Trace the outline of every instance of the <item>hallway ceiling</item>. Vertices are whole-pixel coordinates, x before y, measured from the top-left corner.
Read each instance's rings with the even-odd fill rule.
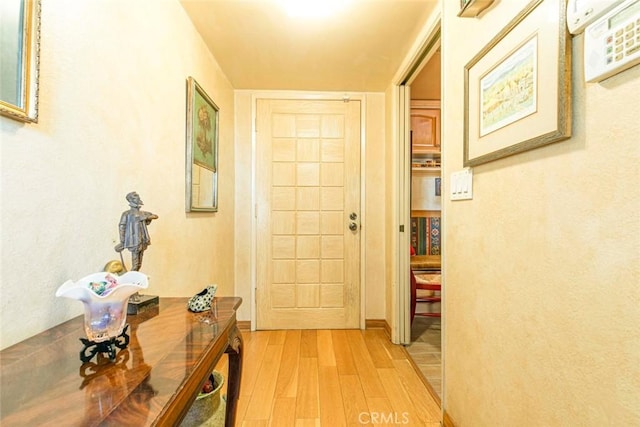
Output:
[[[184,9],[235,89],[274,90],[353,91],[385,91],[426,21],[439,0],[352,0],[337,14],[328,18],[290,18],[275,0],[179,0]]]

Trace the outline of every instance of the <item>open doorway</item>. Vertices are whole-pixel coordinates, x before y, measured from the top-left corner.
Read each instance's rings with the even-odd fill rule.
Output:
[[[441,236],[441,149],[443,142],[441,138],[441,48],[437,47],[410,84],[411,177],[410,213],[411,255],[410,264],[413,276],[411,296],[412,306],[410,311],[411,341],[407,349],[415,364],[419,368],[435,395],[442,397],[441,290],[442,279],[441,268],[442,241]]]

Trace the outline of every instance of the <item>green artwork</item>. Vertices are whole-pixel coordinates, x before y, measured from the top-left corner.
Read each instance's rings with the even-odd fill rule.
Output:
[[[207,101],[197,89],[196,89],[194,103],[193,116],[193,162],[200,166],[215,172],[217,168],[216,162],[217,112]]]

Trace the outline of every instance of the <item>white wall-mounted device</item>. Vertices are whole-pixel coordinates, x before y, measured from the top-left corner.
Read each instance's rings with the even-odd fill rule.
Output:
[[[623,0],[592,23],[586,27],[584,43],[584,73],[586,82],[595,82],[603,80],[635,65],[640,63],[640,0]]]
[[[473,170],[468,167],[460,171],[454,172],[451,174],[450,189],[450,200],[468,200],[473,198]]]
[[[585,28],[585,27],[599,18],[607,12],[624,1],[625,0],[569,0],[567,7],[567,24],[570,34],[580,34]]]

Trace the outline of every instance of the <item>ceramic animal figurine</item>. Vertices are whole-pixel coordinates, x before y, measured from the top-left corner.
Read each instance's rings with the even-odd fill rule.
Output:
[[[190,299],[188,303],[188,309],[193,312],[200,312],[204,311],[209,310],[217,289],[217,285],[213,284],[207,287],[197,294]]]

